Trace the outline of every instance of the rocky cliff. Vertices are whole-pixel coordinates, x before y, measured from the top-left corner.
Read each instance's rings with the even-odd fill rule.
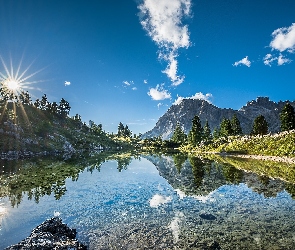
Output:
[[[167,139],[172,136],[178,122],[185,132],[188,133],[192,125],[192,120],[195,115],[198,115],[203,125],[208,120],[211,130],[218,127],[223,118],[231,119],[234,114],[236,114],[241,124],[244,133],[250,133],[254,119],[259,115],[263,115],[266,119],[269,125],[269,132],[278,132],[280,129],[280,122],[279,115],[283,107],[289,101],[281,101],[277,103],[272,101],[267,97],[258,97],[257,99],[249,102],[239,110],[235,110],[226,108],[220,108],[213,105],[204,100],[192,99],[183,99],[181,103],[172,105],[164,115],[160,117],[154,128],[143,135],[143,138],[148,138],[161,136],[163,139]],[[295,107],[295,100],[290,104]]]

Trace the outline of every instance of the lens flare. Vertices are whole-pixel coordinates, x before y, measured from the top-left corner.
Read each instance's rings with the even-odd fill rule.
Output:
[[[5,81],[5,83],[8,89],[12,91],[14,91],[18,90],[18,89],[20,86],[18,81],[13,79],[9,79]]]
[[[22,71],[21,70],[22,66],[22,62],[23,60],[21,58],[19,65],[16,67],[13,66],[12,60],[10,60],[10,68],[6,64],[4,60],[0,54],[0,60],[1,60],[4,71],[0,71],[0,87],[1,93],[7,96],[11,99],[14,99],[9,101],[13,101],[17,102],[19,100],[19,96],[23,93],[29,89],[33,89],[32,84],[40,82],[44,82],[42,80],[38,81],[31,81],[30,79],[38,73],[44,69],[44,68],[30,74],[28,74],[28,72],[31,67],[33,63],[32,63],[26,68]]]

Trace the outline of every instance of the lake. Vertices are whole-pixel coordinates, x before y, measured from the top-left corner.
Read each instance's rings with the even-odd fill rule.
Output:
[[[77,238],[91,249],[295,249],[295,166],[280,163],[220,157],[208,159],[203,157],[188,157],[181,154],[167,155],[137,154],[126,153],[106,156],[102,154],[93,155],[76,161],[70,160],[65,162],[47,159],[38,159],[34,161],[2,161],[0,179],[0,250],[29,236],[32,229],[45,220],[58,214],[65,224],[77,229]]]

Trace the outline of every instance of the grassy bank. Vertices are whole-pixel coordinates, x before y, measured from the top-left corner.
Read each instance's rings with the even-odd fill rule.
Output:
[[[229,153],[234,153],[256,155],[279,156],[295,157],[295,129],[287,132],[283,132],[271,135],[271,134],[260,136],[252,136],[248,135],[242,136],[232,136],[219,138],[209,143],[202,144],[198,147],[192,147],[189,145],[187,145],[180,147],[180,150],[186,152],[215,152],[220,153],[224,152]]]

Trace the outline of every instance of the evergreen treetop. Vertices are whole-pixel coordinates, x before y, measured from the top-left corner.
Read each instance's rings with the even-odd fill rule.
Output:
[[[280,114],[281,127],[281,131],[286,131],[290,130],[295,129],[295,112],[293,106],[289,103],[287,103],[282,110]]]

